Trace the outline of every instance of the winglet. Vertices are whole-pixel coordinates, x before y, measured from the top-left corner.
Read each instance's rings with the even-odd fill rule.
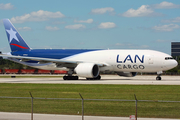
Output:
[[[23,51],[30,50],[30,47],[29,47],[21,36],[13,25],[10,21],[9,19],[3,19],[4,26],[6,31],[7,36],[10,46],[12,52],[17,51]]]

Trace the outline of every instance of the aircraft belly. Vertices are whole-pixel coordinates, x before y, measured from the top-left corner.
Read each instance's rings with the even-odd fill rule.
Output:
[[[67,71],[70,70],[65,67],[58,68],[56,67],[43,66],[32,66],[35,68],[49,70],[63,70]]]
[[[40,69],[51,70],[63,70],[67,71],[70,70],[66,67],[56,67],[56,64],[52,63],[47,63],[49,64],[31,64],[31,68],[32,67]]]

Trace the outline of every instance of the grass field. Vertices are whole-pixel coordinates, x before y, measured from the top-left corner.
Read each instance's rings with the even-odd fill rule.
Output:
[[[66,84],[12,84],[0,83],[0,96],[25,97],[30,97],[29,91],[32,93],[33,97],[56,98],[80,98],[79,93],[86,99],[117,99],[130,100],[134,100],[134,94],[136,94],[138,100],[155,100],[176,101],[180,101],[180,86],[176,85],[116,85],[88,85]],[[84,115],[91,115],[114,116],[126,116],[126,117],[130,115],[135,114],[135,102],[123,102],[101,101],[84,101]],[[34,99],[34,113],[42,113],[65,114],[72,114],[74,115],[81,114],[81,101],[59,100],[40,100]],[[146,102],[138,102],[138,117],[149,117],[172,118],[180,118],[179,109],[180,111],[180,103],[168,103]],[[8,99],[0,98],[0,111],[13,112],[31,112],[31,99]]]

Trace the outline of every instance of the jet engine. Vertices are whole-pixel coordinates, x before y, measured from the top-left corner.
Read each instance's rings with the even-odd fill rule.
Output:
[[[129,77],[133,77],[137,75],[137,72],[118,72],[116,73],[120,76]]]
[[[93,63],[81,63],[79,64],[78,64],[74,70],[76,72],[77,76],[79,76],[89,78],[96,78],[99,74],[99,69],[98,65],[97,65]]]

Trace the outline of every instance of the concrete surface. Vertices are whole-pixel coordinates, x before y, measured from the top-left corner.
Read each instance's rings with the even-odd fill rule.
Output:
[[[48,114],[34,114],[33,116],[33,120],[82,120],[82,116],[78,115],[64,115]],[[0,120],[31,120],[31,114],[29,113],[14,113],[4,112],[0,112]],[[129,120],[129,117],[113,117],[97,116],[84,116],[84,120]],[[138,120],[180,120],[178,119],[173,119],[157,118],[138,118]]]
[[[156,76],[143,76],[139,75],[134,77],[121,77],[117,75],[103,75],[101,80],[87,80],[83,78],[81,78],[78,80],[63,80],[63,78],[62,77],[58,78],[0,78],[0,83],[44,83],[61,84],[127,84],[150,85],[180,85],[180,76],[162,76],[162,80],[161,81],[157,81],[156,78]]]

